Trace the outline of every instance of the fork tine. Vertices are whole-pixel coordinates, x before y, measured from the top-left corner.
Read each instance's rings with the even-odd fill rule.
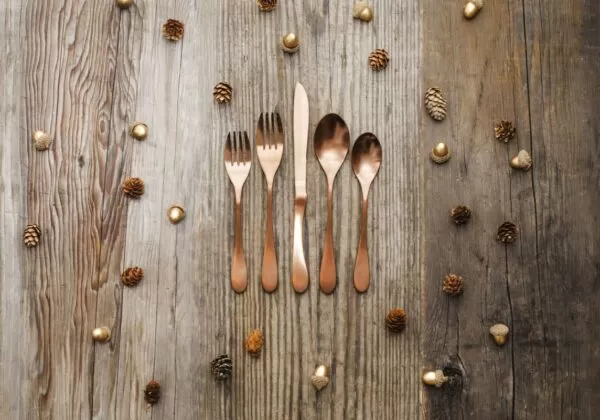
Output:
[[[232,161],[232,157],[231,138],[231,133],[228,133],[226,140],[225,146],[224,157],[225,161],[229,163]]]
[[[238,132],[234,132],[235,158],[235,163],[238,165],[240,165],[241,161],[240,152],[240,143],[239,139]]]
[[[265,143],[264,139],[265,139],[264,135],[265,130],[264,129],[264,117],[263,113],[261,113],[257,124],[256,143],[257,147],[258,147],[262,146],[264,149]]]
[[[244,140],[244,163],[251,163],[251,158],[250,141],[248,135],[249,134],[245,131],[243,132]],[[240,142],[242,139],[241,140],[242,132],[240,132]]]
[[[275,115],[277,122],[277,129],[278,133],[283,133],[283,127],[281,118],[279,113],[276,112]]]

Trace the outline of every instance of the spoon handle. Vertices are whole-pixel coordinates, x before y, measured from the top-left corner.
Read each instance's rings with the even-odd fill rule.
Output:
[[[331,185],[328,190],[327,215],[327,219],[324,246],[320,272],[320,287],[322,292],[329,294],[333,292],[336,286],[336,270],[335,255],[333,241],[333,197]]]
[[[361,293],[366,292],[370,285],[369,262],[367,243],[367,219],[368,213],[367,200],[365,197],[362,201],[361,210],[361,221],[360,234],[354,270],[354,285],[356,290]]]
[[[307,289],[309,282],[308,272],[305,259],[303,245],[303,219],[306,203],[306,198],[298,197],[295,201],[294,226],[293,241],[292,279],[292,286],[297,293],[302,293]]]
[[[247,268],[243,249],[242,230],[242,211],[241,200],[236,199],[235,208],[235,240],[232,259],[231,274],[231,284],[234,291],[238,293],[244,292],[247,286]]]
[[[278,278],[277,259],[274,246],[273,223],[273,198],[273,192],[272,187],[269,186],[267,190],[267,207],[266,230],[263,255],[262,268],[262,273],[261,278],[263,289],[267,292],[271,293],[277,288],[278,282]]]

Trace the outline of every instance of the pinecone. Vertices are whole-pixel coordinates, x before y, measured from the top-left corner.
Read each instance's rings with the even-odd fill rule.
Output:
[[[219,82],[215,87],[213,91],[213,95],[215,99],[218,103],[229,103],[232,98],[232,88],[229,84],[224,82]]]
[[[449,274],[445,276],[442,289],[444,293],[452,296],[456,296],[461,294],[463,290],[463,279],[460,275],[454,274]]]
[[[224,354],[214,359],[211,363],[211,372],[213,376],[216,380],[226,380],[231,376],[233,367],[232,362],[228,355]]]
[[[504,243],[513,243],[517,239],[519,232],[518,227],[513,223],[509,221],[505,221],[502,225],[499,226],[497,234],[497,239]]]
[[[447,110],[447,104],[441,89],[436,87],[432,87],[426,91],[424,103],[426,109],[428,113],[433,119],[437,121],[441,121],[446,118]]]
[[[375,49],[369,56],[369,64],[373,70],[378,71],[385,69],[390,59],[389,55],[387,51],[383,49]]]
[[[514,138],[516,133],[516,129],[510,121],[506,121],[502,120],[500,123],[496,124],[494,131],[495,131],[495,136],[497,140],[507,143]]]
[[[256,0],[256,2],[261,11],[266,12],[272,11],[276,7],[277,3],[277,0]]]
[[[260,354],[264,341],[264,337],[261,331],[256,329],[250,332],[246,339],[244,343],[246,349],[251,356],[258,357]]]
[[[159,401],[161,394],[161,387],[159,383],[155,380],[151,380],[146,386],[144,392],[144,398],[147,403],[151,404],[155,404]]]
[[[182,39],[184,34],[184,24],[177,20],[173,19],[169,19],[163,24],[162,29],[164,37],[170,41],[176,42]]]
[[[24,230],[23,236],[23,240],[24,244],[28,247],[34,247],[38,245],[41,235],[41,231],[37,224],[28,224]]]
[[[139,267],[130,267],[125,270],[121,275],[121,280],[124,285],[129,287],[133,287],[137,285],[143,278],[144,274],[143,269]]]
[[[451,211],[451,217],[454,223],[458,225],[466,224],[470,220],[471,214],[471,210],[468,206],[464,205],[460,205],[455,207]]]
[[[141,178],[133,177],[129,177],[124,180],[122,187],[124,192],[128,197],[136,199],[140,197],[140,196],[144,194],[144,182]]]
[[[389,311],[385,321],[387,328],[391,331],[396,333],[401,332],[405,329],[406,323],[406,314],[404,310],[400,308],[394,308]]]

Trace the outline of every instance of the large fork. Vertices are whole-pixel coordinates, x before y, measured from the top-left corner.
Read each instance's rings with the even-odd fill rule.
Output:
[[[284,139],[283,127],[279,113],[264,113],[260,115],[257,127],[256,134],[257,155],[266,179],[267,187],[267,211],[266,228],[262,266],[262,273],[261,278],[263,289],[268,292],[272,292],[277,288],[278,282],[278,275],[277,258],[274,245],[272,198],[274,177],[282,159]]]
[[[249,174],[251,163],[251,154],[249,138],[247,132],[238,132],[228,133],[224,154],[225,166],[229,177],[234,187],[235,195],[235,241],[232,255],[231,274],[231,285],[234,291],[238,293],[244,292],[248,284],[247,269],[243,247],[242,228],[242,212],[241,199],[243,186]]]

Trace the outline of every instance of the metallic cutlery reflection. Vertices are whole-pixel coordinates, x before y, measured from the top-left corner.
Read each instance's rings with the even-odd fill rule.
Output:
[[[274,177],[277,170],[280,165],[283,153],[284,137],[282,122],[279,113],[265,113],[260,115],[256,132],[256,138],[257,156],[264,174],[267,185],[267,209],[266,230],[263,255],[261,281],[264,290],[270,293],[276,289],[278,284],[278,277],[277,258],[274,244],[272,198]]]
[[[247,270],[243,248],[242,227],[242,212],[241,199],[243,186],[249,174],[251,163],[251,154],[249,138],[247,132],[234,132],[228,134],[224,154],[225,166],[229,177],[234,187],[235,195],[235,241],[232,255],[231,274],[231,285],[234,291],[238,293],[244,292],[247,286],[248,281],[247,276]]]

